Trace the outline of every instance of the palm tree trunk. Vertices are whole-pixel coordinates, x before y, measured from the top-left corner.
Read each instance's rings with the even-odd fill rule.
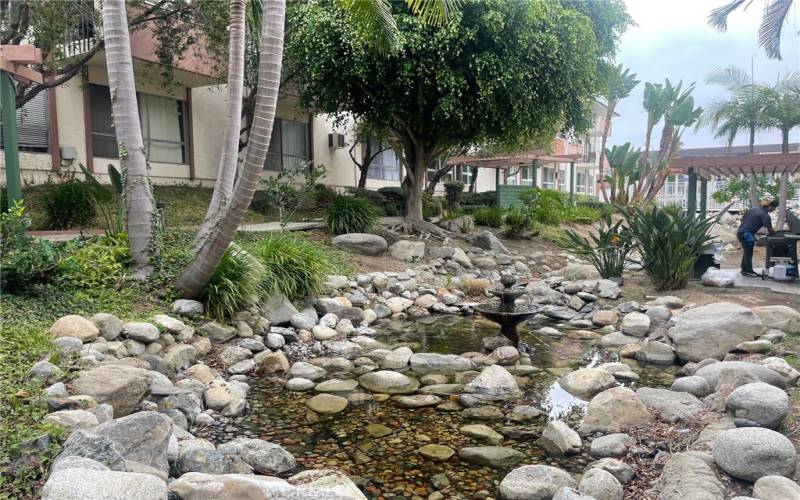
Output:
[[[757,177],[755,173],[751,173],[749,181],[749,189],[751,208],[755,208],[759,206],[759,194],[757,190]],[[754,155],[755,128],[751,128],[749,131],[749,154]]]
[[[600,190],[602,193],[603,198],[605,202],[609,201],[608,195],[603,187],[604,175],[605,150],[610,129],[611,120],[613,116],[614,110],[616,103],[613,101],[609,101],[607,105],[607,111],[602,135],[601,142],[598,170],[598,175],[600,182]]]
[[[787,193],[787,189],[789,180],[788,173],[783,172],[780,179],[779,198],[780,204],[779,204],[776,227],[776,230],[783,230],[786,219]],[[786,128],[781,130],[782,134],[782,142],[781,153],[789,153],[789,133],[790,129]]]
[[[236,171],[238,166],[240,132],[242,119],[241,115],[244,75],[245,37],[245,22],[246,4],[245,0],[230,0],[230,7],[229,63],[227,87],[228,93],[228,111],[226,125],[215,187],[205,218],[195,242],[201,242],[211,229],[215,220],[219,215],[221,208],[227,205],[230,200],[233,189]]]
[[[206,284],[235,235],[238,226],[244,218],[258,184],[267,155],[277,104],[280,81],[284,35],[285,0],[262,0],[262,33],[258,77],[258,89],[254,114],[241,174],[234,187],[230,203],[213,226],[206,239],[201,242],[192,261],[176,282],[176,287],[187,297],[195,297]]]
[[[148,266],[150,244],[152,232],[153,204],[138,111],[125,0],[104,0],[102,10],[103,32],[114,123],[118,144],[121,169],[126,180],[125,188],[126,216],[129,250],[136,269],[142,271]]]

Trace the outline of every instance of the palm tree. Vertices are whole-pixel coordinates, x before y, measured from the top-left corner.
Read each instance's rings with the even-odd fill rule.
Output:
[[[607,139],[609,134],[611,122],[617,106],[620,101],[629,96],[633,89],[637,86],[639,82],[636,78],[636,74],[630,73],[628,68],[624,68],[621,64],[616,66],[604,65],[604,82],[603,94],[606,104],[606,113],[601,142],[598,175],[598,179],[604,179],[604,167]],[[600,189],[606,202],[608,201],[608,196],[605,189]]]
[[[643,97],[643,106],[647,114],[647,119],[644,150],[641,153],[639,161],[640,165],[644,166],[650,161],[649,154],[652,137],[652,133],[655,126],[663,117],[669,107],[672,96],[672,88],[669,80],[666,80],[666,88],[665,84],[646,82]]]
[[[766,0],[766,5],[763,12],[761,24],[759,30],[759,45],[764,48],[768,56],[772,59],[781,59],[780,48],[781,35],[783,27],[789,18],[788,14],[793,4],[793,0]],[[708,23],[713,27],[722,32],[727,31],[727,19],[730,14],[740,8],[746,9],[754,0],[733,0],[713,10],[708,17]]]
[[[735,66],[731,66],[724,68],[719,68],[713,71],[706,80],[707,83],[721,85],[732,93],[728,100],[714,102],[701,120],[703,124],[710,125],[715,132],[715,138],[726,138],[728,147],[732,145],[735,138],[741,131],[747,131],[748,137],[749,153],[754,155],[755,132],[765,126],[763,115],[763,103],[759,98],[761,94],[755,91],[754,83],[751,76],[741,69]],[[759,195],[757,185],[757,176],[753,173],[750,177],[750,201],[751,207],[757,207]]]
[[[144,271],[149,263],[149,250],[152,231],[153,205],[138,111],[125,0],[104,0],[102,10],[103,32],[114,123],[118,145],[121,170],[126,181],[125,186],[126,218],[128,234],[129,251],[137,271]]]

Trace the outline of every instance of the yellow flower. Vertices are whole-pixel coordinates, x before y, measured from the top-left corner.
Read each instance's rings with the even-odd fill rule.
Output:
[[[612,245],[619,245],[621,242],[621,238],[617,235],[615,235],[611,237],[610,241]]]

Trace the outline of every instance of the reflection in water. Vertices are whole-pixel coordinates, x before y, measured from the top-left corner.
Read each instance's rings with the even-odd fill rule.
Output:
[[[557,381],[554,381],[549,387],[543,400],[540,404],[542,411],[546,412],[550,420],[564,419],[572,413],[576,411],[582,413],[588,403],[587,402],[577,398],[563,389]]]

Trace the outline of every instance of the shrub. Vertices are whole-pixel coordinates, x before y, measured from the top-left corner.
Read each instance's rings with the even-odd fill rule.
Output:
[[[602,221],[596,235],[590,235],[588,239],[581,236],[571,230],[566,231],[567,246],[581,256],[587,259],[595,268],[603,278],[621,277],[629,255],[633,248],[633,244],[628,229],[622,226],[623,220],[611,225],[610,217]]]
[[[384,200],[387,204],[394,204],[397,208],[398,215],[404,215],[406,210],[405,203],[405,197],[401,187],[384,187],[377,190],[383,196]]]
[[[99,222],[106,236],[115,236],[124,231],[125,208],[123,200],[124,192],[124,185],[121,174],[113,165],[108,164],[108,173],[111,184],[110,188],[103,185],[97,179],[84,165],[79,164],[86,178],[84,185],[94,201],[96,208],[99,212]]]
[[[4,292],[17,293],[24,291],[31,284],[49,281],[54,273],[59,257],[57,249],[50,241],[30,237],[25,233],[31,224],[30,218],[26,215],[24,207],[21,201],[17,201],[7,212],[0,213],[0,287]]]
[[[292,299],[299,299],[319,294],[323,289],[323,284],[328,275],[341,272],[343,266],[335,253],[326,247],[309,241],[290,233],[270,233],[252,245],[249,250],[265,268],[263,287],[266,295],[282,294]]]
[[[354,197],[360,198],[368,201],[377,208],[381,209],[385,205],[387,200],[380,192],[372,190],[353,187],[348,187],[347,190],[348,194]]]
[[[458,204],[465,187],[464,183],[459,181],[450,181],[444,183],[445,195],[446,200],[450,206],[454,206]]]
[[[369,233],[373,231],[378,218],[378,212],[370,202],[364,199],[347,196],[337,196],[332,203],[327,209],[324,220],[329,231],[333,234],[360,233]]]
[[[210,316],[220,319],[229,316],[245,307],[257,303],[264,293],[265,268],[258,259],[234,243],[230,243],[216,269],[199,295],[199,299],[203,302],[205,309]]]
[[[479,278],[475,279],[462,279],[456,287],[467,295],[475,296],[476,295],[486,295],[486,290],[491,284],[490,280]]]
[[[553,190],[535,188],[520,193],[519,198],[519,205],[528,218],[546,225],[557,225],[563,220],[565,212],[565,206],[563,200],[563,195],[557,191]]]
[[[575,205],[567,209],[565,215],[565,219],[569,222],[586,225],[588,224],[592,224],[599,221],[602,214],[600,209],[599,209],[584,205]]]
[[[486,226],[496,228],[501,226],[503,221],[503,216],[502,212],[499,208],[487,206],[473,210],[471,214],[477,225]]]
[[[512,205],[503,217],[503,233],[506,237],[515,239],[518,238],[526,237],[533,226],[533,222],[525,211],[519,207]]]
[[[130,260],[127,243],[127,235],[123,232],[115,236],[95,238],[88,240],[70,242],[64,249],[65,257],[59,262],[58,269],[61,276],[71,283],[82,288],[100,287],[114,285],[124,277],[126,267]]]
[[[90,191],[84,183],[76,180],[72,180],[59,184],[53,185],[45,200],[45,209],[48,220],[48,226],[52,229],[67,229],[75,227],[84,228],[92,221],[96,214],[96,207]]]
[[[713,217],[702,217],[686,212],[679,207],[653,207],[649,209],[633,208],[629,211],[619,208],[626,221],[634,241],[635,246],[641,256],[643,269],[658,290],[673,290],[683,288],[687,285],[689,274],[695,262],[711,239],[709,232],[712,227],[727,210],[721,211]]]
[[[461,194],[461,200],[460,202],[462,206],[476,206],[480,205],[485,206],[494,206],[496,202],[496,191],[487,191],[478,193],[472,192],[466,192]]]
[[[422,192],[423,218],[427,220],[428,219],[439,216],[443,213],[444,209],[442,198],[434,196],[428,193]]]

